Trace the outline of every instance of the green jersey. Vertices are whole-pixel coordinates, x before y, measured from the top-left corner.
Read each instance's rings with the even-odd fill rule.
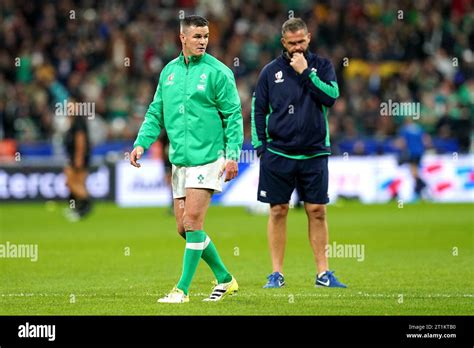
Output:
[[[183,52],[180,55],[165,66],[160,75],[158,86],[153,100],[145,114],[145,118],[133,147],[142,146],[146,151],[157,138],[162,128],[166,129],[170,142],[169,152],[170,162],[179,166],[196,166],[210,163],[224,156],[228,159],[237,160],[240,156],[243,140],[243,125],[240,100],[232,71],[225,65],[214,57],[207,53],[198,57],[189,57],[188,64],[185,63]]]

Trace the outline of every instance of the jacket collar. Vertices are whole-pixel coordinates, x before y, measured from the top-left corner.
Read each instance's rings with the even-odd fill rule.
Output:
[[[199,56],[189,56],[188,59],[189,62],[192,63],[196,64],[200,62],[204,57],[207,53],[205,52],[203,55]],[[181,51],[179,57],[180,61],[184,64],[186,64],[185,59],[185,57],[183,51]]]

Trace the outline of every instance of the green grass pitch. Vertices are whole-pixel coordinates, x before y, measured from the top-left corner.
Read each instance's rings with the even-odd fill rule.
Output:
[[[396,203],[384,205],[362,205],[351,202],[328,206],[330,243],[364,245],[364,261],[353,258],[330,258],[330,267],[349,289],[314,288],[315,268],[307,237],[306,218],[302,210],[290,209],[284,274],[287,285],[281,289],[262,289],[271,268],[266,236],[266,216],[251,216],[242,208],[210,207],[204,228],[214,241],[224,261],[239,283],[240,293],[219,303],[207,303],[200,301],[211,292],[212,273],[204,262],[200,264],[190,291],[190,303],[182,305],[157,304],[156,300],[173,288],[180,275],[184,241],[176,234],[174,217],[167,215],[166,208],[119,208],[109,203],[97,203],[92,215],[84,221],[69,224],[62,215],[65,204],[3,204],[0,208],[0,243],[38,244],[39,256],[37,262],[18,258],[0,258],[0,315],[473,315],[473,255],[473,206],[468,204],[439,204],[419,203],[399,208]]]

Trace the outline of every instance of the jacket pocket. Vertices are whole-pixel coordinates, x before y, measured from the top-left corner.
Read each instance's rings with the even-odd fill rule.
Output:
[[[294,140],[298,130],[297,127],[296,115],[290,114],[286,114],[282,115],[271,115],[268,124],[268,131],[269,135],[272,140],[279,140],[285,142],[283,143],[291,144]]]

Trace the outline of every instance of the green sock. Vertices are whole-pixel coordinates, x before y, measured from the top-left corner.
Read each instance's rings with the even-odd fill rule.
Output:
[[[219,284],[220,283],[226,283],[231,281],[232,277],[226,268],[220,257],[216,248],[213,242],[207,236],[206,243],[208,239],[209,241],[207,247],[203,250],[202,256],[203,260],[207,263],[213,272]]]
[[[204,243],[206,239],[206,233],[200,229],[195,231],[186,231],[186,248],[184,253],[183,264],[183,269],[181,277],[177,285],[177,288],[183,291],[187,296],[189,287],[193,278],[204,249]]]

